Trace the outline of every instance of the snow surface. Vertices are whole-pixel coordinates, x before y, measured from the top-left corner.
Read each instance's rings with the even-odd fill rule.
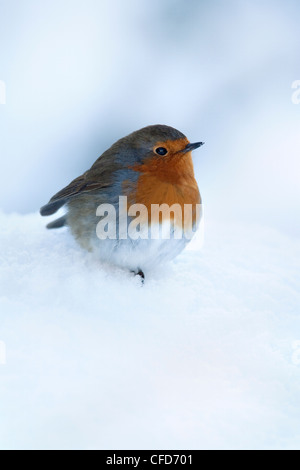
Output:
[[[0,213],[0,339],[6,346],[6,365],[0,365],[0,449],[164,449],[232,449],[281,449],[300,448],[300,354],[299,275],[300,241],[268,228],[222,224],[205,219],[205,242],[201,251],[185,251],[173,262],[153,274],[142,287],[138,279],[119,269],[102,265],[78,247],[67,230],[45,231],[45,220],[37,215],[6,215]]]

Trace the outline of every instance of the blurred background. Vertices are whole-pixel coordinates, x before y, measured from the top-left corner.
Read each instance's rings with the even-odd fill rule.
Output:
[[[203,200],[206,218],[231,220],[270,226],[294,236],[299,234],[300,106],[292,102],[292,83],[300,79],[300,38],[299,25],[300,5],[298,0],[81,0],[55,0],[43,2],[36,0],[0,0],[0,78],[6,89],[5,104],[0,104],[0,209],[6,212],[28,213],[37,211],[56,192],[89,167],[102,152],[120,137],[149,124],[167,124],[179,129],[192,141],[204,140],[207,144],[194,154],[195,170]]]

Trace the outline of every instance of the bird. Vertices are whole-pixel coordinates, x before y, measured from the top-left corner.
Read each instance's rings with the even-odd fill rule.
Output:
[[[171,126],[157,124],[142,128],[118,140],[100,156],[88,170],[54,195],[39,211],[42,216],[52,215],[65,205],[66,214],[47,225],[48,230],[68,226],[81,247],[93,253],[99,260],[126,269],[139,276],[144,283],[145,273],[176,257],[189,242],[198,227],[201,216],[201,206],[202,202],[197,182],[195,178],[192,157],[192,151],[202,146],[204,142],[190,143],[184,134]],[[183,219],[189,222],[189,236],[181,230],[181,236],[176,236],[176,230],[183,225]],[[185,213],[185,207],[191,208],[190,212]],[[165,212],[161,210],[162,206],[170,210]],[[167,215],[170,221],[164,225]],[[154,229],[155,236],[151,236]],[[108,231],[112,236],[107,236]]]

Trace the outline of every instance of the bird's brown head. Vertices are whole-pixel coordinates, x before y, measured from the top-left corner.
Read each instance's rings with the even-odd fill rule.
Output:
[[[178,163],[186,156],[190,156],[190,152],[203,145],[203,142],[190,143],[184,134],[172,127],[164,125],[151,125],[134,132],[116,142],[111,148],[114,152],[120,155],[130,165],[147,165],[150,161],[158,165],[170,165]]]

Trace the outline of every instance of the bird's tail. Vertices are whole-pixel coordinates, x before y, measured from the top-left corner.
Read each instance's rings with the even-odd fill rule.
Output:
[[[67,225],[67,219],[66,215],[65,215],[61,217],[48,224],[47,227],[49,229],[55,229],[60,228],[66,225]]]
[[[40,210],[40,214],[43,216],[48,216],[53,214],[56,212],[65,204],[66,200],[64,199],[58,199],[60,200],[52,201],[50,200],[48,204],[44,205]]]

